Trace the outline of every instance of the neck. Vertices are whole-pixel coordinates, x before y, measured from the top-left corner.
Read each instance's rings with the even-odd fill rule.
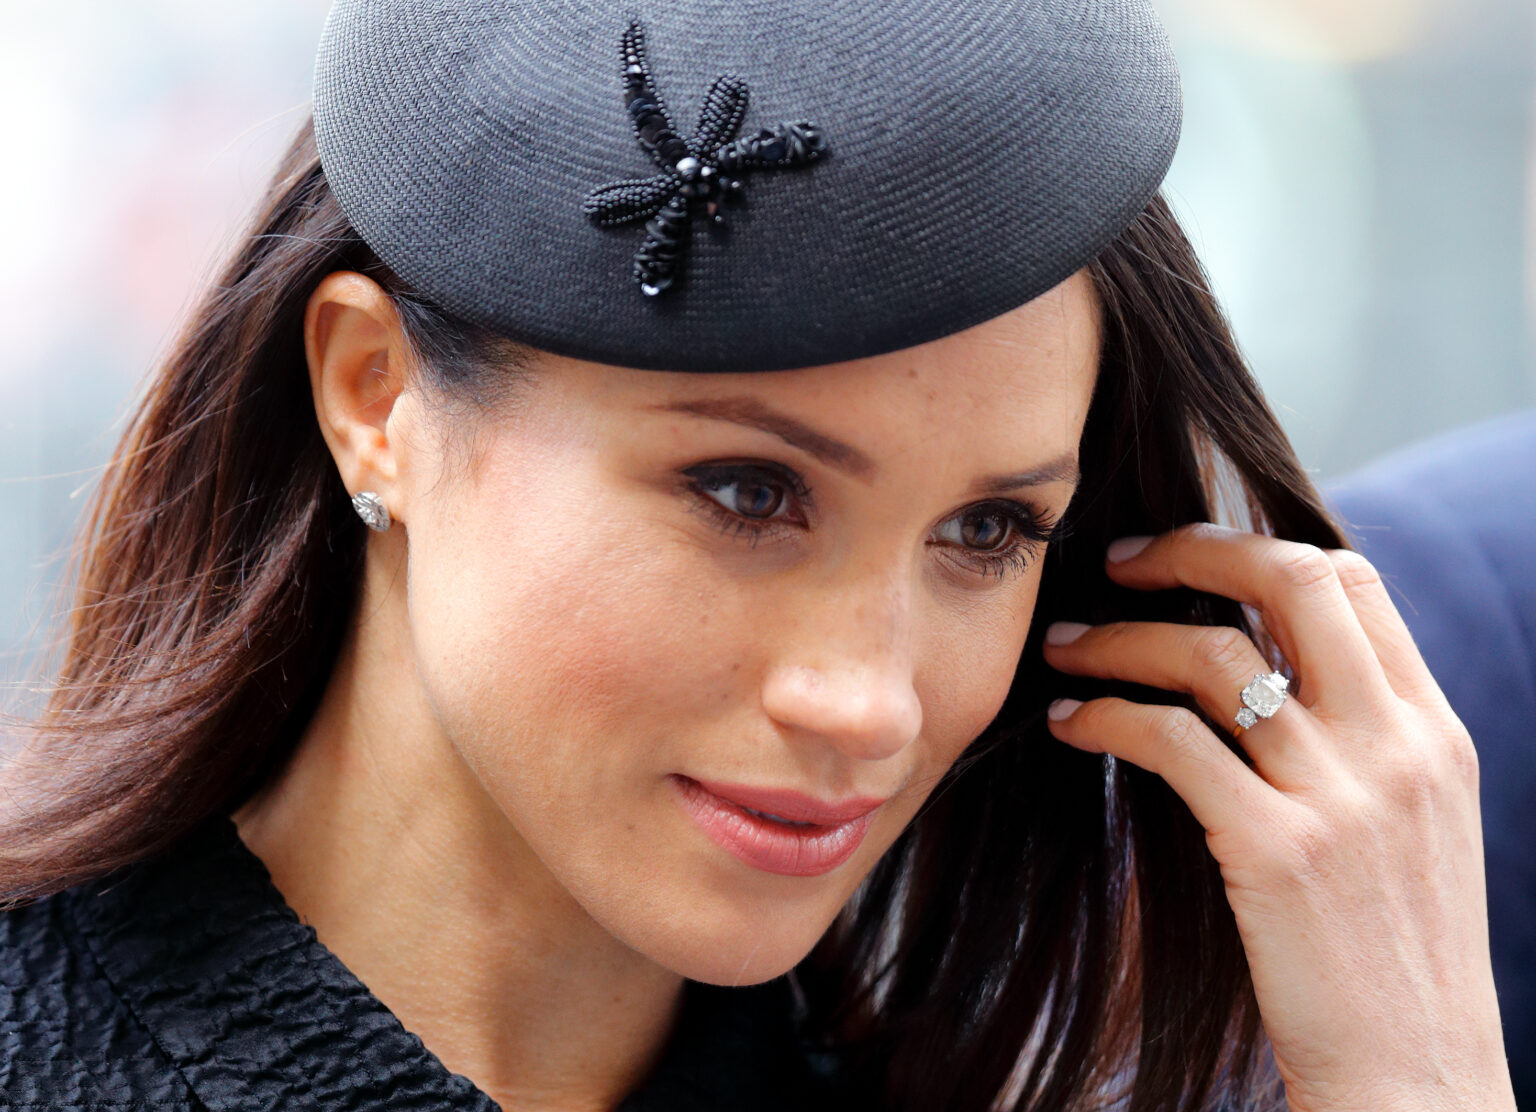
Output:
[[[623,945],[594,921],[546,869],[491,802],[441,731],[408,676],[410,654],[389,649],[353,630],[321,706],[284,771],[233,815],[243,841],[266,865],[285,900],[365,985],[452,1071],[464,1075],[508,1109],[608,1110],[645,1078],[662,1049],[681,1000],[682,978]]]

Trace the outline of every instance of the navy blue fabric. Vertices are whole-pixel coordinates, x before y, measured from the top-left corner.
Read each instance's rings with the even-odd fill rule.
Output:
[[[359,1112],[386,1108],[399,1112],[497,1112],[498,1105],[464,1077],[451,1073],[303,924],[272,885],[262,862],[245,848],[229,819],[219,816],[164,856],[0,916],[0,1108],[9,1112]],[[653,1075],[621,1104],[619,1112],[690,1112],[817,1108],[828,1090],[798,1041],[792,988],[784,979],[732,990],[689,982],[677,1027]]]
[[[1506,1041],[1521,1109],[1536,1110],[1536,410],[1470,427],[1387,458],[1338,484],[1328,495],[1358,547],[1380,569],[1428,664],[1476,744],[1479,755],[1492,954]]]

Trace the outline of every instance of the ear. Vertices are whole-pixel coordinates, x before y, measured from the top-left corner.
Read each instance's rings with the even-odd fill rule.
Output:
[[[396,311],[384,290],[374,281],[356,272],[338,271],[325,276],[307,301],[303,339],[318,423],[346,488],[352,495],[365,490],[377,493],[395,517],[401,516],[397,486],[401,471],[401,436],[391,437],[391,419],[405,385],[409,350]]]

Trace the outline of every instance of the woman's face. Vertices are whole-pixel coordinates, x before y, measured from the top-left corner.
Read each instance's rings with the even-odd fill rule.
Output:
[[[483,803],[584,911],[624,944],[687,977],[715,983],[754,983],[785,972],[805,955],[955,759],[996,714],[1009,688],[1037,595],[1045,530],[1067,510],[1097,362],[1098,322],[1090,282],[1082,272],[1041,298],[982,325],[909,350],[801,371],[712,375],[632,371],[548,356],[509,412],[480,419],[468,465],[405,468],[390,501],[407,525],[409,650],[437,728],[483,791]],[[798,827],[743,811],[724,796],[767,813],[820,820]]]

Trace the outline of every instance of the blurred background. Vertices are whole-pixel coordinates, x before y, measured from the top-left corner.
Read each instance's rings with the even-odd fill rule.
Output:
[[[1161,0],[1183,69],[1186,131],[1167,188],[1203,255],[1244,346],[1308,467],[1325,482],[1394,447],[1456,425],[1536,404],[1536,142],[1536,4],[1513,0]],[[307,106],[310,70],[327,0],[264,0],[260,5],[183,0],[0,0],[0,103],[5,104],[0,209],[9,214],[0,261],[0,675],[20,672],[31,630],[48,616],[68,535],[141,380],[171,340],[183,312],[226,250]]]

